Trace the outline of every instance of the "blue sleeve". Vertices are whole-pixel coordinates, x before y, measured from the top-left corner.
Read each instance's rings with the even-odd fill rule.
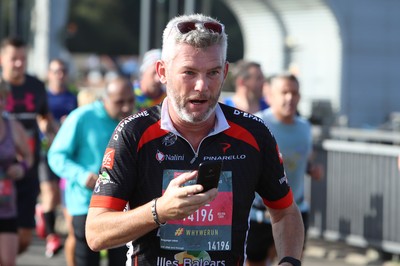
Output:
[[[80,184],[80,186],[85,187],[86,181],[90,171],[87,170],[85,166],[78,163],[75,156],[78,154],[81,140],[82,125],[81,118],[77,112],[72,112],[66,119],[59,130],[48,152],[48,159],[49,165],[53,171],[55,173],[59,176],[68,180],[68,182]]]
[[[235,107],[235,105],[231,97],[227,98],[224,98],[222,101],[223,103],[229,106],[234,107]]]

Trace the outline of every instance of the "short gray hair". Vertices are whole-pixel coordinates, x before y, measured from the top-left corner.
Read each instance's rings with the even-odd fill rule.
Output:
[[[185,43],[197,48],[206,48],[216,44],[220,45],[223,49],[224,52],[223,57],[224,61],[226,61],[227,46],[227,35],[224,30],[224,25],[217,20],[213,18],[206,16],[202,14],[193,14],[187,15],[178,16],[170,20],[163,33],[162,60],[166,61],[170,60],[173,53],[173,49],[176,44],[180,44]],[[177,25],[182,22],[196,22],[196,29],[190,31],[186,33],[182,33],[178,30]],[[205,22],[209,22],[221,24],[222,28],[222,32],[220,33],[207,30],[204,26]]]

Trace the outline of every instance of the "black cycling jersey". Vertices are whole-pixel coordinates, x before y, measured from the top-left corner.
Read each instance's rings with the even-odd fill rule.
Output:
[[[131,209],[144,204],[162,195],[171,180],[183,172],[195,170],[201,162],[211,160],[223,160],[223,167],[219,183],[217,198],[188,217],[182,220],[170,221],[165,225],[130,243],[129,258],[131,265],[242,265],[244,261],[245,241],[248,225],[248,215],[256,191],[261,195],[268,206],[275,208],[284,208],[292,204],[292,194],[285,176],[281,157],[275,140],[260,118],[220,103],[217,107],[217,121],[215,129],[202,141],[197,151],[178,133],[165,128],[172,128],[165,106],[158,105],[127,118],[120,122],[112,136],[105,153],[98,181],[91,202],[91,207],[101,207],[123,210],[127,203]]]

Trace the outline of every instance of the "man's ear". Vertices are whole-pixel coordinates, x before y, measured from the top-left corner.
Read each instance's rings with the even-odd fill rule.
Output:
[[[166,75],[166,63],[164,61],[160,60],[159,59],[156,63],[156,71],[159,77],[160,81],[162,84],[166,84],[167,80]]]
[[[227,61],[225,62],[224,75],[224,81],[226,79],[229,69],[229,62]]]

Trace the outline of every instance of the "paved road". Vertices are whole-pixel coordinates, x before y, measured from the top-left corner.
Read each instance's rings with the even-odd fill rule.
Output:
[[[33,243],[29,248],[28,252],[24,253],[17,258],[17,266],[43,266],[52,265],[56,266],[60,265],[66,265],[65,257],[62,250],[51,259],[46,258],[44,254],[45,250],[45,241],[36,237],[35,236]]]
[[[363,249],[351,247],[342,243],[337,243],[325,241],[318,239],[313,238],[309,239],[303,262],[303,266],[352,266],[356,265],[375,266],[400,266],[400,263],[396,263],[392,261],[384,261],[380,259],[378,252],[370,249]],[[61,266],[66,265],[63,250],[53,258],[49,259],[44,256],[45,244],[44,240],[38,239],[36,236],[33,243],[28,252],[18,257],[17,266]],[[106,266],[106,260],[102,260],[102,265]]]
[[[374,266],[400,266],[400,263],[397,263],[392,260],[383,260],[381,255],[378,251],[371,249],[352,247],[341,242],[331,242],[318,239],[309,239],[304,260],[302,265],[311,266],[349,266],[353,265]]]

